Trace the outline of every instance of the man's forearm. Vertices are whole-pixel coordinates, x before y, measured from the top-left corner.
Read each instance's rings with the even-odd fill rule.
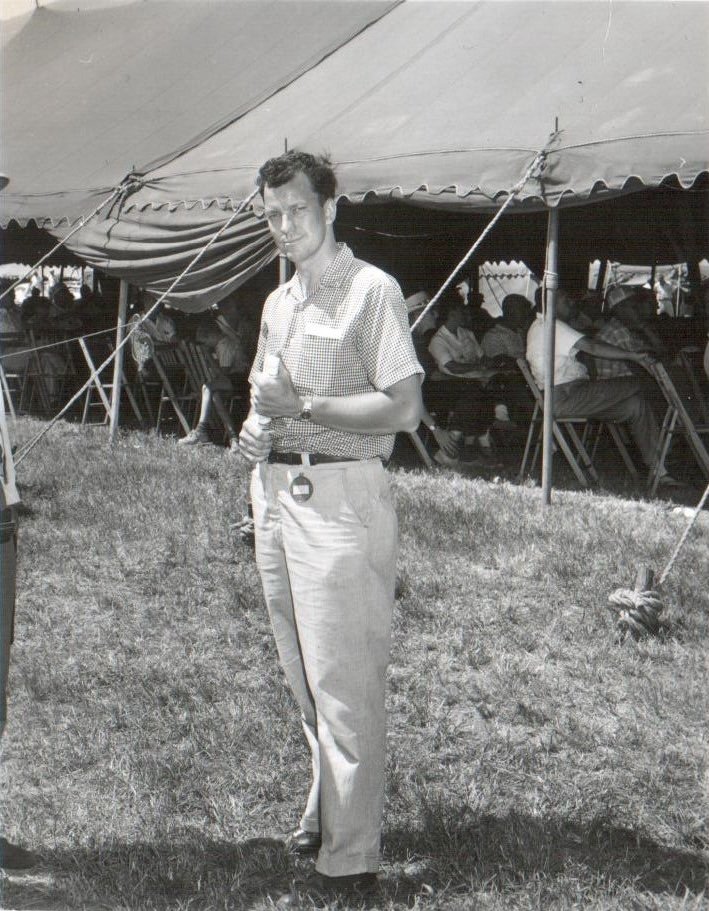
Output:
[[[444,365],[443,372],[447,372],[455,375],[464,374],[472,370],[480,368],[484,366],[483,360],[477,360],[479,361],[471,362],[449,361]]]
[[[414,409],[407,413],[381,391],[350,396],[313,396],[312,421],[330,428],[346,432],[384,434],[415,430],[421,421]]]
[[[594,357],[598,357],[608,360],[621,360],[638,361],[638,352],[627,351],[616,346],[604,342],[600,340],[585,337],[576,344],[577,349],[585,352]]]

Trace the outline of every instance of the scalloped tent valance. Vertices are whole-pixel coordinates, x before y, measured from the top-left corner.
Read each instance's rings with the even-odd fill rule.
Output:
[[[329,152],[336,163],[342,195],[354,203],[401,199],[411,205],[449,209],[495,210],[541,149],[547,148],[543,170],[525,185],[511,213],[579,205],[650,187],[705,188],[709,167],[709,87],[706,80],[706,43],[709,27],[708,3],[638,2],[454,2],[427,0],[389,4],[342,3],[350,18],[328,18],[332,4],[277,0],[262,4],[265,20],[226,21],[227,10],[249,9],[250,3],[169,3],[180,12],[174,23],[160,0],[103,11],[104,31],[76,39],[54,28],[50,54],[43,55],[26,39],[21,57],[18,42],[48,11],[39,11],[6,47],[4,93],[26,91],[17,80],[25,66],[31,75],[26,104],[31,111],[33,85],[56,85],[63,93],[66,121],[58,133],[38,115],[26,138],[5,105],[2,169],[14,181],[0,197],[2,220],[34,221],[60,229],[87,212],[136,165],[134,188],[108,213],[77,234],[71,244],[86,260],[135,281],[167,281],[185,261],[184,257],[253,187],[257,166],[287,145]],[[97,80],[95,66],[125,23],[123,15],[153,15],[152,73],[136,50],[143,34],[132,32],[136,53],[116,60],[110,79]],[[95,153],[107,132],[125,151],[130,134],[151,138],[151,153],[111,159],[112,169],[102,172]],[[274,253],[262,223],[247,215],[242,220],[254,262],[266,262]],[[245,51],[240,72],[203,64],[236,40]],[[233,256],[221,279],[216,261],[209,278],[210,296],[242,279]],[[306,15],[318,34],[311,48],[309,28],[293,24]],[[138,112],[129,108],[136,87],[144,101]],[[27,156],[4,160],[6,143]],[[244,79],[250,88],[229,100],[230,91]],[[204,90],[215,78],[219,105]],[[109,113],[98,120],[90,115],[103,105]],[[51,12],[56,21],[68,22],[71,14]],[[200,293],[197,280],[185,295]],[[282,55],[298,55],[282,67]],[[241,243],[236,230],[230,243]]]

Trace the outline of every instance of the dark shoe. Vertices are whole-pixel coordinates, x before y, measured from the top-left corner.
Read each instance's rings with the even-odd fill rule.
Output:
[[[287,839],[286,846],[290,853],[301,855],[311,855],[317,853],[321,846],[321,836],[319,832],[311,832],[298,827]]]
[[[34,855],[30,852],[22,848],[7,841],[4,837],[0,837],[0,869],[15,870],[29,869],[35,865],[37,861]]]
[[[294,909],[311,907],[316,903],[320,905],[340,899],[347,899],[351,901],[361,901],[373,895],[376,891],[378,883],[376,873],[364,873],[332,877],[317,873],[304,880],[294,881],[293,886],[290,892],[279,897],[276,903],[276,909]]]

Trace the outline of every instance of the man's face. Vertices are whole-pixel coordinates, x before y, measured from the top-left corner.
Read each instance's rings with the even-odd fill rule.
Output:
[[[309,178],[301,171],[291,181],[276,188],[265,186],[263,194],[265,216],[268,222],[271,233],[278,248],[297,266],[306,264],[316,256],[325,242],[329,226],[334,222],[335,212],[335,200],[326,200],[323,205],[313,190]]]

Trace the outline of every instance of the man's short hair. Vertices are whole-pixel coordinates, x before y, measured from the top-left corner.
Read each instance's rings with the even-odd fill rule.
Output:
[[[259,170],[257,181],[258,189],[263,197],[264,187],[276,188],[289,182],[299,173],[304,173],[308,178],[313,190],[317,195],[322,205],[326,200],[335,198],[337,187],[336,177],[329,157],[324,155],[318,156],[296,150],[291,150],[281,155],[267,160]]]
[[[504,297],[501,304],[501,308],[503,315],[507,318],[517,318],[521,320],[526,318],[531,314],[532,306],[531,302],[523,295],[515,293],[510,293]]]

